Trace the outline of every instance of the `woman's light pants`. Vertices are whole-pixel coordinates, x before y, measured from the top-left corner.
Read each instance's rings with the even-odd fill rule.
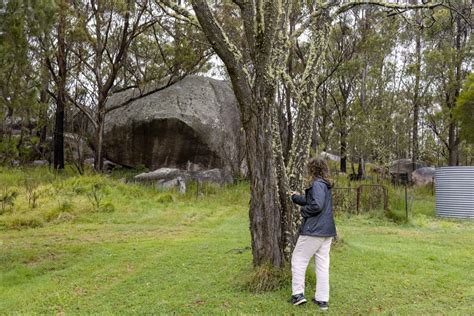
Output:
[[[317,301],[328,302],[329,300],[329,273],[330,255],[329,257],[330,248],[333,237],[325,237],[299,236],[297,243],[293,252],[291,261],[292,277],[292,295],[304,293],[305,285],[305,275],[308,264],[312,256],[315,256],[316,288],[315,298]]]

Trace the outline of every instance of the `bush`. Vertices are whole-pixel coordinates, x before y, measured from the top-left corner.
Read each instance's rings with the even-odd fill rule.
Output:
[[[175,200],[174,196],[172,194],[166,193],[167,194],[162,194],[157,197],[156,200],[159,203],[164,204],[174,202]]]
[[[38,190],[39,182],[29,177],[27,177],[26,179],[25,177],[24,185],[28,201],[29,207],[33,209],[37,207],[37,200],[39,199],[40,195],[40,191]]]
[[[73,208],[73,203],[67,200],[61,200],[57,203],[59,203],[58,207],[55,208],[51,210],[44,215],[45,220],[48,222],[56,220],[64,213],[69,213]]]
[[[102,204],[98,210],[101,212],[110,213],[115,211],[115,207],[112,203],[108,202],[107,202],[103,204]]]
[[[18,191],[10,190],[6,187],[4,187],[2,191],[0,193],[0,207],[1,205],[0,211],[0,215],[4,213],[9,209],[13,207],[15,203],[15,201],[18,195]]]
[[[101,202],[103,198],[103,194],[101,191],[102,186],[98,183],[97,183],[92,186],[91,190],[87,192],[87,196],[92,206],[95,210],[99,210],[101,205]]]

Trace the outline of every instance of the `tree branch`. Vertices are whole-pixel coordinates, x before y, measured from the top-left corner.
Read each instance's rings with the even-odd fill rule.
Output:
[[[392,2],[383,1],[371,0],[373,1],[365,0],[358,0],[354,1],[349,1],[339,6],[334,15],[338,15],[343,13],[358,6],[365,5],[370,5],[382,7],[391,10],[399,10],[422,9],[433,9],[437,7],[445,6],[443,0],[434,3],[418,4],[414,4],[406,3],[402,4],[397,2],[391,3]]]

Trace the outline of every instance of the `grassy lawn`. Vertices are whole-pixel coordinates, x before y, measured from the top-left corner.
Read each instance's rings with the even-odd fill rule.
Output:
[[[243,183],[225,188],[205,187],[199,195],[194,187],[184,196],[175,193],[157,192],[151,187],[123,183],[112,178],[97,176],[53,176],[44,170],[23,171],[0,169],[0,188],[18,191],[15,203],[0,215],[0,314],[53,313],[76,314],[80,313],[129,314],[133,313],[220,314],[313,314],[316,310],[312,303],[297,307],[289,305],[290,279],[286,278],[278,289],[270,292],[255,293],[247,289],[248,280],[253,276],[248,216],[248,185]],[[422,192],[414,200],[411,220],[407,223],[395,222],[375,212],[352,216],[339,214],[336,219],[341,241],[333,249],[331,255],[331,290],[330,313],[336,315],[377,313],[390,314],[474,314],[474,222],[435,219],[433,197]],[[23,182],[26,173],[37,182],[37,206],[33,209],[27,200],[28,186]],[[308,270],[306,295],[310,298],[316,285],[312,262]],[[94,203],[93,190],[100,201],[99,206]]]

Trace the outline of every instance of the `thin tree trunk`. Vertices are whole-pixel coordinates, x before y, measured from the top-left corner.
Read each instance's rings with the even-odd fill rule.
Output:
[[[60,14],[58,26],[58,46],[57,57],[58,67],[57,98],[55,116],[55,123],[53,141],[54,141],[53,152],[53,164],[55,170],[64,169],[64,126],[65,116],[66,94],[66,79],[67,71],[66,66],[67,53],[65,39],[65,31],[66,25],[65,14],[63,11],[64,3],[60,2]]]
[[[64,122],[65,118],[64,109],[64,99],[58,95],[58,99],[56,104],[55,119],[54,135],[53,140],[54,144],[53,151],[53,165],[55,170],[64,169]]]
[[[415,82],[413,102],[413,118],[412,141],[412,161],[414,165],[417,162],[419,153],[418,126],[420,107],[420,92],[421,70],[421,34],[422,30],[420,27],[416,27],[416,33],[415,42],[416,48],[415,53],[416,57],[415,72]],[[418,11],[416,11],[416,19],[418,23],[421,23],[420,19],[420,15]]]
[[[278,129],[280,117],[275,108],[273,110],[273,143],[274,141],[273,150],[275,165],[275,169],[277,178],[278,186],[279,204],[280,202],[282,221],[282,240],[283,246],[282,248],[285,260],[290,258],[296,240],[294,238],[296,235],[294,227],[294,215],[292,202],[288,194],[289,189],[290,189],[288,180],[285,160],[284,160],[282,140],[279,128]]]
[[[346,173],[347,171],[347,133],[344,131],[343,130],[340,134],[340,159],[340,170],[342,173]]]
[[[456,143],[456,127],[457,129],[456,123],[452,122],[454,119],[451,113],[450,115],[451,123],[449,123],[448,142],[448,165],[451,166],[456,166],[457,164],[457,155],[458,147]]]
[[[39,116],[39,124],[37,133],[39,138],[39,142],[37,148],[38,152],[41,157],[41,159],[45,159],[47,143],[47,135],[48,119],[47,106],[44,106],[44,108],[41,108]],[[45,88],[41,90],[40,97],[40,102],[42,105],[46,105],[50,99],[47,92]]]
[[[94,165],[94,169],[100,173],[103,169],[104,156],[103,149],[103,145],[104,127],[105,123],[104,116],[101,110],[99,110],[97,116],[97,126],[95,132],[95,148]]]
[[[450,119],[448,135],[448,162],[449,166],[455,166],[459,164],[458,157],[459,146],[460,140],[458,130],[458,125],[452,113],[452,111],[454,108],[461,89],[462,73],[462,69],[461,58],[459,58],[459,54],[462,54],[461,49],[462,51],[461,43],[463,32],[462,21],[459,13],[456,17],[455,25],[456,29],[456,35],[454,41],[454,47],[456,51],[454,58],[455,83],[453,89],[450,96],[448,100],[448,106],[450,110]]]

